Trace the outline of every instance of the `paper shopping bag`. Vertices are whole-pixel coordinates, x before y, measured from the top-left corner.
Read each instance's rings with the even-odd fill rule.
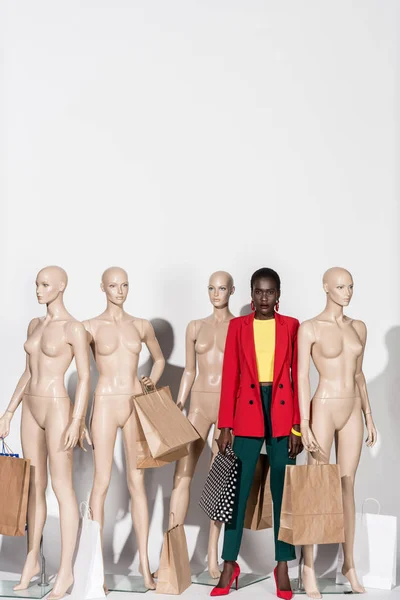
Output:
[[[379,502],[375,500],[379,506],[379,514],[364,512],[364,504],[372,498],[364,500],[362,512],[356,514],[356,522],[354,548],[354,558],[356,571],[361,583],[367,588],[390,590],[396,583],[397,526],[397,516],[381,515]],[[337,570],[337,582],[342,583],[343,550],[340,548]]]
[[[269,463],[268,456],[264,454],[260,454],[257,464],[253,482],[249,497],[247,502],[244,525],[244,528],[256,531],[272,528],[273,524],[272,517],[272,499],[270,489],[270,482]]]
[[[1,484],[0,503],[0,534],[11,536],[23,536],[25,532],[30,476],[30,459],[20,459],[7,445],[3,439],[3,447],[0,456],[0,480]]]
[[[164,534],[164,540],[158,573],[158,578],[156,588],[156,593],[161,594],[171,594],[178,595],[184,592],[191,584],[191,575],[189,558],[187,544],[183,525],[177,525]]]
[[[134,397],[134,402],[138,417],[147,443],[153,458],[164,458],[164,455],[169,455],[174,451],[183,447],[200,437],[192,425],[173,401],[171,395],[170,388],[167,386],[159,389],[153,388],[152,391],[147,391],[143,394]]]
[[[100,530],[100,526],[98,522],[91,519],[90,509],[87,502],[81,503],[81,511],[82,519],[77,552],[74,564],[74,583],[69,600],[89,600],[105,598],[104,586],[104,572]]]
[[[286,466],[285,481],[282,504],[280,528],[278,539],[294,545],[339,543],[345,540],[340,467],[336,464],[326,464],[323,465]]]

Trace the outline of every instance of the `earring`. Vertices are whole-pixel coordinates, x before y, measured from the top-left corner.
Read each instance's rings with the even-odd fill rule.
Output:
[[[254,311],[255,310],[255,306],[253,300],[251,302],[251,310]]]
[[[275,311],[278,312],[279,310],[279,302],[278,300],[275,306]]]

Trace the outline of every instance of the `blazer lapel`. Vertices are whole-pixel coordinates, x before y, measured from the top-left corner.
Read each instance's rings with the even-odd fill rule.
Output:
[[[274,371],[274,381],[277,381],[284,363],[287,354],[288,346],[288,330],[285,321],[279,313],[275,313],[276,333],[275,348]]]
[[[242,332],[242,341],[244,354],[248,363],[251,372],[254,379],[254,383],[258,381],[258,370],[256,360],[255,346],[254,335],[254,312],[253,314],[248,315],[244,321]]]

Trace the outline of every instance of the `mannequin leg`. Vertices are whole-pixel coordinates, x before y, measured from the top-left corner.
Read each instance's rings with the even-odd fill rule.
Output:
[[[320,464],[329,464],[330,453],[335,434],[335,425],[332,418],[330,409],[322,402],[318,402],[318,398],[313,400],[312,425],[312,429],[321,450],[313,455],[308,455],[308,464],[316,464],[317,459]],[[304,588],[309,598],[318,599],[323,597],[319,591],[314,568],[314,545],[308,545],[303,547],[304,566],[302,575]]]
[[[355,569],[353,552],[355,529],[355,513],[354,490],[355,475],[357,470],[360,458],[362,446],[364,428],[362,418],[360,399],[356,399],[354,409],[349,419],[343,428],[337,432],[336,444],[337,462],[340,466],[342,486],[344,518],[345,536],[345,542],[343,543],[344,561],[342,573],[349,581],[354,592],[359,593],[365,592],[365,588],[359,583]]]
[[[30,483],[27,518],[28,528],[28,552],[19,584],[15,586],[14,590],[23,590],[27,588],[31,579],[40,572],[40,562],[39,558],[40,548],[40,542],[47,514],[45,493],[47,485],[47,450],[44,430],[39,425],[34,418],[27,403],[23,401],[21,425],[21,434],[23,457],[31,459],[30,478]]]
[[[63,438],[72,413],[72,406],[69,399],[63,398],[51,402],[46,419],[46,439],[49,456],[49,465],[52,487],[57,499],[59,506],[61,537],[61,561],[53,589],[47,600],[57,600],[63,597],[73,582],[72,562],[77,540],[79,521],[79,515],[76,497],[73,485],[72,469],[73,465],[73,450],[63,451]]]
[[[144,478],[145,470],[136,468],[136,416],[133,410],[122,430],[127,470],[127,479],[131,500],[131,508],[132,520],[139,551],[140,563],[140,571],[144,578],[145,586],[149,589],[155,589],[155,583],[150,571],[148,555],[149,517],[146,491]]]
[[[219,578],[221,573],[218,564],[218,543],[222,525],[222,523],[217,521],[210,521],[208,549],[208,570],[212,578]],[[210,465],[210,469],[218,451],[218,448],[215,439],[219,437],[220,431],[215,425],[214,427],[212,449],[212,456]]]

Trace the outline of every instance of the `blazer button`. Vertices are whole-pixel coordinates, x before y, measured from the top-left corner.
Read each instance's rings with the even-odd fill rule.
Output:
[[[253,400],[250,400],[249,403],[251,405],[254,403]]]
[[[255,384],[253,383],[249,386],[253,389],[255,388]]]
[[[285,403],[284,399],[283,401],[282,399],[280,402],[281,405],[284,405]]]
[[[284,387],[283,384],[279,384],[278,388],[279,387],[281,389]]]

